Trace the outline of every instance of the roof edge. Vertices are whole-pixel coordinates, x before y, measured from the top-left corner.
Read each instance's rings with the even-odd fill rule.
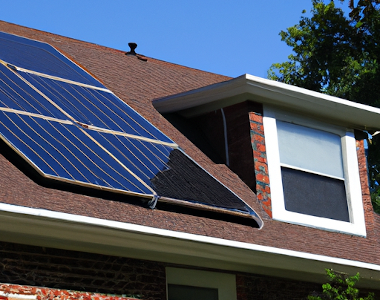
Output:
[[[161,113],[178,112],[186,117],[192,117],[238,103],[248,100],[285,109],[294,111],[331,122],[340,125],[352,128],[371,131],[378,131],[380,128],[380,109],[351,101],[309,90],[283,83],[247,74],[245,74],[236,78],[223,82],[211,85],[198,89],[166,97],[153,100],[154,107]]]
[[[378,287],[380,282],[380,265],[315,254],[247,243],[145,226],[46,210],[0,203],[0,231],[4,241],[41,246],[128,257],[142,259],[217,269],[243,272],[295,279],[304,281],[321,282],[325,281],[325,268],[332,268],[349,273],[360,272],[361,276],[360,286],[370,288]]]

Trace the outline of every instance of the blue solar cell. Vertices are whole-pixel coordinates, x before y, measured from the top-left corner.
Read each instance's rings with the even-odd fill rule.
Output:
[[[0,64],[0,107],[8,108],[37,114],[41,114],[45,116],[67,119],[64,114],[60,111],[46,99],[28,85],[8,68]]]
[[[79,82],[92,85],[99,87],[103,87],[103,85],[82,69],[64,56],[49,44],[44,43],[13,35],[2,32],[0,32],[0,45],[1,49],[0,54],[0,59],[16,66],[30,70]]]
[[[169,156],[173,148],[167,146],[129,138],[127,137],[109,134],[90,130],[86,131],[101,144],[129,169],[140,178],[149,186],[151,185],[151,180],[159,173],[168,169],[167,164],[169,160]]]
[[[103,91],[80,86],[25,73],[19,73],[26,79],[78,121],[94,126],[135,135],[166,142],[173,143],[172,141],[153,126],[125,103],[111,93]]]
[[[16,150],[20,152],[35,166],[46,175],[52,177],[78,183],[89,184],[122,191],[137,193],[145,195],[152,195],[152,191],[141,183],[138,179],[131,175],[118,163],[91,139],[79,128],[75,125],[66,124],[12,113],[0,112],[1,116],[0,121],[0,133]]]

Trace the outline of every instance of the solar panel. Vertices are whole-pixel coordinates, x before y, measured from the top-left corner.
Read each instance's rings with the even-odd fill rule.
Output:
[[[157,199],[168,202],[195,204],[228,211],[251,217],[261,226],[262,222],[258,216],[248,205],[199,166],[179,149],[177,145],[90,75],[49,45],[0,32],[0,135],[3,140],[37,170],[43,176],[65,182],[152,199],[151,205],[155,205]]]
[[[125,110],[127,105],[108,90],[101,90],[68,83],[63,81],[49,79],[23,72],[22,76],[30,82],[34,86],[57,104],[66,112],[76,120],[85,124],[94,126],[119,132],[119,131],[169,143],[174,143],[132,109]]]
[[[51,178],[76,183],[121,191],[127,191],[135,194],[150,195],[154,193],[148,186],[143,184],[137,177],[127,175],[125,169],[110,156],[105,154],[103,149],[80,128],[73,123],[69,122],[64,123],[59,120],[46,120],[42,118],[6,112],[1,112],[0,127],[0,133],[7,138],[7,140],[20,154],[31,162],[36,169],[44,175]]]
[[[0,107],[26,112],[45,115],[50,117],[65,118],[65,115],[61,112],[51,103],[39,93],[26,84],[23,80],[8,68],[8,67],[0,63]]]
[[[6,33],[0,31],[1,55],[1,59],[12,65],[32,71],[70,80],[98,87],[103,87],[103,85],[98,81],[51,46],[45,43],[29,39],[24,38]]]

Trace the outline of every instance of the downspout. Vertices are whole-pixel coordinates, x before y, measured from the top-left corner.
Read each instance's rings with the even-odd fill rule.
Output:
[[[220,108],[221,112],[223,121],[224,137],[225,151],[226,161],[226,165],[229,166],[229,153],[228,146],[227,131],[227,127],[226,120],[223,108]]]

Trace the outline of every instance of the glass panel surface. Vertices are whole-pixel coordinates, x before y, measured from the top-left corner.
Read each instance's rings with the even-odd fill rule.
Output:
[[[94,126],[144,137],[171,143],[173,142],[143,118],[130,107],[112,94],[105,92],[54,80],[49,79],[30,74],[22,73],[23,76],[36,87],[78,121]]]
[[[149,186],[156,191],[159,196],[163,197],[190,201],[196,203],[206,204],[247,213],[255,214],[249,207],[219,182],[208,174],[189,158],[181,151],[164,145],[156,144],[116,135],[87,130],[86,132],[94,138],[124,165]]]
[[[191,286],[182,285],[168,284],[168,300],[218,300],[218,289],[214,288],[197,287]]]
[[[0,54],[0,59],[15,66],[42,73],[67,79],[99,87],[104,87],[100,82],[95,79],[89,74],[75,64],[64,56],[51,46],[45,43],[40,42],[2,32],[0,32],[0,45],[1,49]]]
[[[67,119],[66,116],[55,107],[46,99],[28,85],[4,65],[0,64],[0,107],[3,107],[42,115],[50,117],[54,117],[62,119]]]
[[[168,169],[169,154],[173,149],[169,147],[158,144],[154,144],[147,142],[116,135],[103,133],[90,130],[86,132],[93,137],[104,147],[122,163],[137,176],[143,180],[147,185],[151,186],[151,179],[155,177],[160,172],[162,172]]]
[[[349,216],[346,195],[345,184],[343,180],[335,179],[283,167],[281,167],[285,206],[286,210],[294,212],[348,222],[350,221]]]
[[[53,176],[71,181],[75,181],[114,189],[146,194],[151,194],[153,193],[138,180],[127,172],[124,168],[105,152],[80,129],[75,125],[68,125],[37,118],[10,113],[0,112],[1,116],[0,123],[0,132],[2,136],[44,173],[49,176]]]
[[[255,212],[238,197],[214,178],[188,157],[181,151],[181,150],[175,149],[170,153],[168,165],[168,170],[158,173],[151,181],[154,188],[158,195],[169,198],[184,200],[196,203],[200,203],[250,214],[255,216]]]
[[[278,140],[279,144],[280,160],[281,164],[284,164],[307,170],[341,178],[344,178],[342,154],[341,139],[339,135],[315,129],[277,120]]]

